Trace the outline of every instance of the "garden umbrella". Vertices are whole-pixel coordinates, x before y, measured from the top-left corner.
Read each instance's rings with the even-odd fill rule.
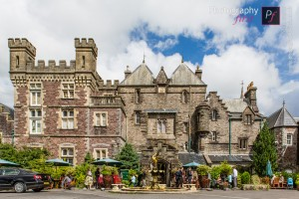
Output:
[[[0,159],[0,166],[21,166],[19,164],[12,162],[6,160]]]
[[[72,164],[61,159],[57,158],[55,159],[50,159],[45,161],[46,163],[50,163],[54,165],[55,167],[56,165],[56,169],[57,171],[57,167],[60,166],[72,166]]]
[[[102,165],[115,166],[119,166],[123,164],[122,162],[112,159],[108,158],[104,158],[97,160],[91,163],[97,165]]]
[[[266,168],[266,175],[270,177],[274,176],[273,175],[273,174],[270,161],[268,160]]]
[[[192,161],[194,162],[191,162],[187,164],[183,165],[183,167],[196,167],[200,165],[199,163]]]

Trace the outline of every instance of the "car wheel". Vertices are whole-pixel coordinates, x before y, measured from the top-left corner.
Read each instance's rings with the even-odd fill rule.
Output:
[[[24,183],[20,182],[16,182],[14,185],[14,188],[17,193],[21,193],[26,191],[26,188]]]
[[[43,189],[33,189],[34,192],[39,192]]]

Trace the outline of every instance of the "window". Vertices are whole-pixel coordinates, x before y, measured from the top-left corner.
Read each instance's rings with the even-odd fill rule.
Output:
[[[218,141],[217,140],[217,132],[216,131],[212,131],[211,133],[212,135],[211,140],[214,142]]]
[[[246,118],[245,123],[245,124],[250,125],[252,124],[252,115],[251,114],[247,114],[245,120]]]
[[[187,91],[184,90],[182,93],[182,103],[188,103],[188,95]]]
[[[212,121],[216,121],[218,116],[218,114],[217,110],[212,110]]]
[[[183,132],[186,132],[184,133],[188,132],[189,128],[188,127],[188,122],[184,122],[183,125]]]
[[[94,155],[95,159],[99,159],[108,158],[108,149],[106,148],[98,148],[94,149]]]
[[[140,124],[141,120],[141,112],[140,111],[136,111],[135,114],[135,124]]]
[[[85,66],[85,56],[82,56],[82,61],[83,65],[82,63],[82,68],[86,67]]]
[[[74,148],[61,148],[61,157],[63,160],[72,164],[74,163]]]
[[[292,134],[287,134],[287,145],[292,145]]]
[[[16,68],[20,67],[19,66],[19,56],[16,56]]]
[[[62,113],[62,129],[74,129],[74,110],[63,110]]]
[[[247,150],[247,143],[248,139],[246,138],[240,138],[239,141],[239,149],[245,150],[246,148]]]
[[[70,98],[68,99],[74,98],[74,90],[75,88],[73,83],[64,83],[62,84],[63,98]]]
[[[164,133],[162,134],[166,133],[166,119],[158,119],[157,122],[157,133]]]
[[[135,103],[137,104],[141,103],[141,99],[140,94],[141,96],[140,91],[140,89],[136,89],[135,94]]]
[[[35,110],[30,110],[30,119],[29,117],[30,123],[30,133],[33,134],[41,134],[42,132],[42,111],[37,109],[33,109]]]
[[[40,106],[41,104],[41,84],[39,83],[32,83],[34,84],[30,84],[30,105],[33,106]]]
[[[108,116],[107,112],[102,112],[94,114],[96,115],[96,126],[109,126],[106,124],[108,124],[107,120]]]

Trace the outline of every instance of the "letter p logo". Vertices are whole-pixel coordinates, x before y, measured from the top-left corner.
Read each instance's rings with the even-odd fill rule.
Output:
[[[280,7],[262,7],[262,25],[279,25],[280,23]]]

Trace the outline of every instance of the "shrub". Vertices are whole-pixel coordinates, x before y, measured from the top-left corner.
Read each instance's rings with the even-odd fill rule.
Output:
[[[250,182],[250,175],[247,171],[245,172],[241,175],[241,180],[242,184],[249,184]]]
[[[205,165],[200,165],[197,167],[197,171],[199,175],[208,175],[208,174],[211,170],[211,168],[209,166]]]
[[[211,176],[212,179],[217,179],[221,172],[221,170],[220,166],[216,166],[212,167],[212,168],[210,172]]]
[[[264,176],[261,180],[262,184],[264,184],[269,185],[270,183],[270,179],[267,175],[265,178]]]
[[[228,161],[225,161],[221,163],[220,168],[220,173],[227,176],[232,173],[232,167],[226,162]]]
[[[255,185],[261,184],[261,183],[260,179],[258,175],[254,175],[250,178],[252,179],[252,183]]]
[[[241,189],[242,188],[242,184],[241,177],[239,177],[237,179],[237,187]],[[239,175],[241,176],[241,174]]]

